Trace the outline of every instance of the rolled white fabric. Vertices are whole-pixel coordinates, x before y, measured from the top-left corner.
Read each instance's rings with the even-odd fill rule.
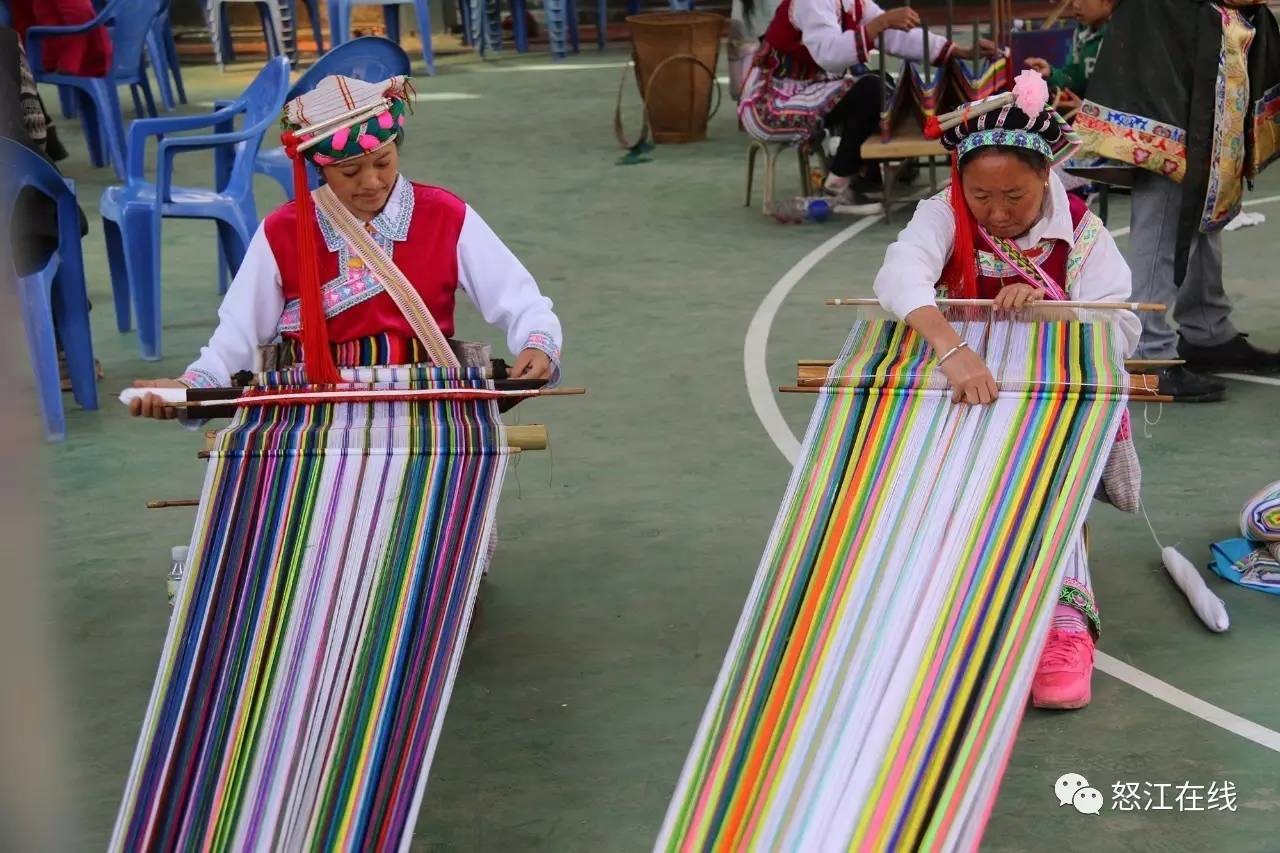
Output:
[[[1161,552],[1164,566],[1174,581],[1184,594],[1199,618],[1211,631],[1224,632],[1229,629],[1229,618],[1223,601],[1210,590],[1193,564],[1173,547],[1165,546]]]
[[[187,388],[173,388],[147,387],[139,388],[131,387],[123,390],[119,396],[120,402],[127,406],[135,399],[141,399],[150,394],[162,398],[165,402],[173,404],[183,403],[187,401]]]

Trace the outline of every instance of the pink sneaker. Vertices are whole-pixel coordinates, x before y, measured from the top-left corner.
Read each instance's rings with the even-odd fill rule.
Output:
[[[1091,679],[1094,655],[1094,643],[1089,631],[1069,631],[1051,629],[1032,683],[1031,694],[1033,706],[1042,709],[1077,709],[1087,706],[1091,699]]]

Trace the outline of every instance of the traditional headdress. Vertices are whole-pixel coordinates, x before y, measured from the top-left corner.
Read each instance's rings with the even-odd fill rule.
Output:
[[[341,381],[330,349],[321,294],[314,226],[315,212],[307,178],[305,160],[322,167],[369,154],[395,141],[405,122],[405,115],[410,109],[411,86],[407,77],[399,76],[373,83],[337,75],[324,78],[314,89],[286,103],[282,117],[282,142],[293,163],[298,236],[301,313],[301,332],[307,381],[317,384],[333,384]]]
[[[972,218],[962,191],[959,163],[966,155],[982,148],[995,146],[1020,148],[1036,152],[1054,166],[1068,159],[1079,147],[1080,141],[1070,126],[1049,104],[1049,91],[1044,79],[1035,71],[1025,70],[1015,78],[1013,90],[963,105],[952,112],[928,120],[925,131],[927,138],[939,139],[952,156],[951,204],[956,222],[955,244],[943,278],[959,284],[961,297],[972,298],[977,296],[976,270],[972,233]]]

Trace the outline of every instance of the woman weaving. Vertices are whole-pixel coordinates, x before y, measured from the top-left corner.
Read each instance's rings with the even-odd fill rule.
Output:
[[[279,340],[283,364],[301,360],[312,383],[338,382],[336,367],[431,362],[441,366],[454,356],[433,351],[432,344],[453,335],[455,292],[460,286],[488,322],[503,328],[516,360],[509,374],[515,378],[556,380],[562,336],[560,322],[530,274],[469,205],[445,190],[411,181],[399,173],[399,153],[410,91],[403,76],[373,83],[333,75],[285,106],[286,146],[295,161],[297,198],[268,215],[259,227],[220,308],[218,328],[180,380],[135,381],[136,387],[213,387],[230,385],[233,374],[254,369],[259,348]],[[165,419],[177,413],[155,394],[131,402],[132,414]],[[325,184],[315,195],[341,207],[317,208],[306,191],[303,158],[319,169]],[[404,310],[406,297],[391,285],[412,290],[406,300],[429,311]]]
[[[877,175],[862,175],[861,146],[878,126],[884,81],[865,67],[876,40],[892,54],[941,66],[952,57],[973,58],[977,51],[992,56],[995,45],[985,40],[975,48],[961,48],[939,36],[927,34],[929,57],[922,56],[926,39],[918,12],[907,6],[886,11],[870,0],[784,0],[774,14],[744,83],[738,110],[742,125],[750,135],[767,142],[813,145],[828,127],[841,139],[823,188],[826,195],[855,213],[876,213],[880,206],[866,194],[879,191]],[[750,16],[755,6],[753,0],[743,0],[744,15]]]
[[[1039,74],[1022,72],[1012,92],[962,107],[941,127],[930,127],[954,157],[951,188],[919,204],[911,221],[888,250],[874,287],[882,306],[916,330],[932,347],[958,402],[987,405],[995,400],[999,389],[984,359],[973,352],[936,305],[936,296],[993,299],[998,310],[1015,311],[1045,299],[1102,302],[1128,301],[1131,274],[1112,237],[1082,199],[1068,194],[1051,168],[1072,153],[1078,143],[1067,125],[1047,106],[1048,90]],[[1077,558],[1069,561],[1065,583],[1032,687],[1032,703],[1041,708],[1079,708],[1089,703],[1095,632],[1099,625],[1081,542]],[[1136,461],[1130,441],[1124,449],[1132,460],[1127,487],[1104,483],[1111,502],[1128,510],[1136,485]],[[1136,346],[1141,326],[1130,312],[1116,312],[1128,355]],[[1128,438],[1126,419],[1119,441]]]

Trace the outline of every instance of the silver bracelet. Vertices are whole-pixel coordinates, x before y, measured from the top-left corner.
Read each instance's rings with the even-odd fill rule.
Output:
[[[968,342],[963,340],[946,352],[938,361],[939,367],[943,364],[956,353],[962,349],[968,348]]]

